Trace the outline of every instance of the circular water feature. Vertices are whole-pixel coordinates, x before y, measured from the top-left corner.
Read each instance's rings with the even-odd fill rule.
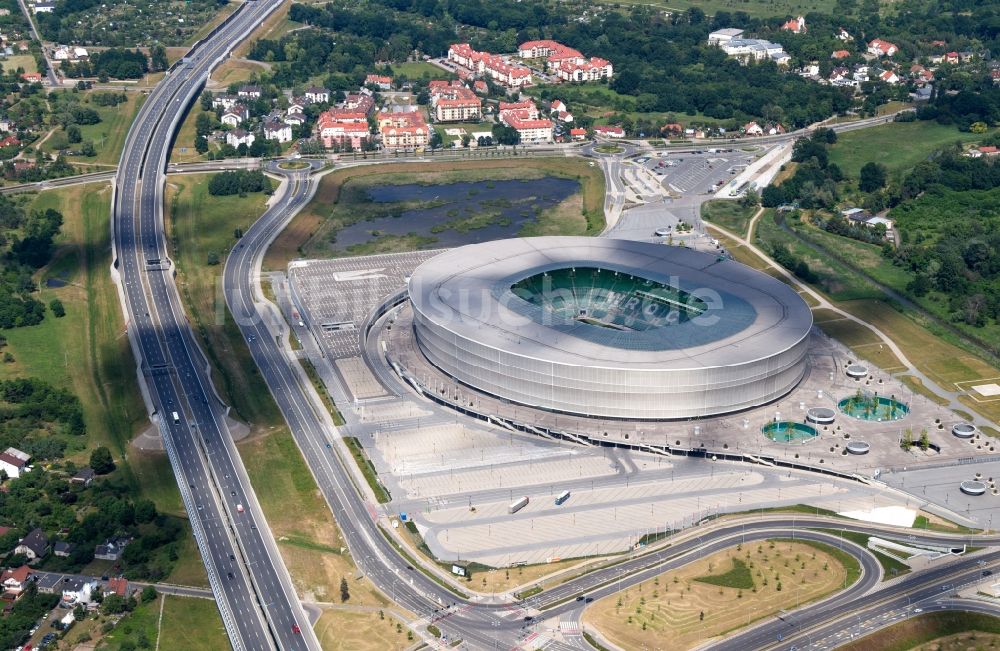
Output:
[[[847,367],[846,372],[847,376],[857,380],[867,377],[869,373],[868,367],[860,364],[852,364]]]
[[[804,442],[818,436],[817,430],[809,425],[790,421],[775,421],[767,424],[762,427],[763,434],[773,441],[781,443],[793,443]]]
[[[850,454],[859,455],[867,454],[870,450],[870,444],[863,441],[851,441],[846,448]]]
[[[986,490],[986,485],[980,481],[963,481],[960,485],[960,490],[964,493],[971,496],[977,496],[985,494]]]
[[[958,423],[952,427],[952,431],[953,435],[959,438],[968,439],[973,438],[978,433],[978,429],[973,423]]]
[[[824,407],[815,407],[809,409],[806,414],[806,418],[810,422],[823,425],[833,424],[836,416],[836,412],[833,409]]]
[[[879,422],[900,420],[908,414],[909,408],[907,404],[890,397],[879,396],[875,395],[856,395],[840,400],[838,406],[841,412],[856,419]]]

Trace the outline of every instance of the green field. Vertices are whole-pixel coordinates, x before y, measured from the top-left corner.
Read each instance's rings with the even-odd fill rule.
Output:
[[[869,161],[884,164],[891,174],[898,174],[908,170],[938,149],[956,142],[968,143],[982,139],[984,135],[961,132],[953,126],[943,125],[928,121],[893,123],[840,134],[837,143],[829,147],[829,161],[838,165],[847,177],[857,178],[863,165]]]
[[[604,4],[637,5],[648,5],[667,10],[682,11],[696,6],[710,16],[719,11],[735,12],[742,11],[754,17],[764,17],[794,15],[804,15],[811,12],[832,13],[836,3],[832,0],[791,0],[787,1],[757,0],[748,0],[740,2],[729,0],[615,0],[615,2],[604,2]]]
[[[5,71],[15,70],[21,67],[25,73],[32,73],[37,72],[37,63],[33,55],[27,54],[21,54],[8,57],[0,60],[0,66]]]
[[[435,65],[425,62],[407,62],[403,63],[395,63],[391,65],[394,75],[403,75],[410,79],[418,79],[424,77],[425,75],[431,79],[450,79],[455,78],[455,75]]]
[[[947,636],[969,631],[993,634],[1000,634],[1000,619],[983,614],[952,611],[928,613],[893,625],[840,647],[841,651],[907,651]],[[946,647],[930,646],[921,648],[947,650],[958,649],[995,649],[994,636],[986,635],[983,640],[969,639],[964,644]]]
[[[738,201],[712,200],[701,205],[701,217],[706,220],[721,227],[742,238],[746,238],[749,222],[757,210],[757,206],[744,207]]]

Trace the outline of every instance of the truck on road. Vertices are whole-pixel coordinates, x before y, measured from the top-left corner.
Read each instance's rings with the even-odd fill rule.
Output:
[[[176,424],[180,424],[180,417],[178,413],[179,412],[173,411],[171,414],[173,423]]]
[[[517,512],[526,506],[530,501],[528,496],[523,496],[509,505],[509,514],[513,514]]]
[[[561,505],[568,500],[571,495],[570,490],[563,490],[555,499],[555,505]]]

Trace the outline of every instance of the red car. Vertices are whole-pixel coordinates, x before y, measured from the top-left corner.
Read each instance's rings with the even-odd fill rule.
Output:
[[[292,632],[298,634],[302,633],[301,632],[300,628],[297,624],[293,624],[292,627]]]

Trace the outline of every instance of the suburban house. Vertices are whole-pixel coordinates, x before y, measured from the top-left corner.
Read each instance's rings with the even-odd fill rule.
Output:
[[[64,557],[69,557],[75,548],[75,545],[62,541],[56,541],[53,546],[53,552],[55,556]]]
[[[900,50],[895,44],[876,38],[869,42],[867,48],[868,53],[877,57],[891,57]]]
[[[531,83],[531,71],[526,67],[519,64],[510,63],[501,56],[487,52],[474,50],[468,43],[458,43],[450,45],[447,59],[471,71],[474,75],[488,77],[498,83],[513,88],[518,88]]]
[[[375,101],[371,96],[362,92],[357,94],[351,94],[347,95],[344,101],[341,105],[341,108],[351,111],[364,113],[367,116],[373,115],[375,108]]]
[[[745,135],[750,136],[760,136],[764,135],[764,130],[757,122],[753,121],[744,126],[743,131]]]
[[[306,117],[304,113],[300,111],[295,111],[289,110],[283,119],[286,124],[293,126],[300,126],[306,122]]]
[[[601,125],[593,127],[595,134],[611,138],[622,138],[626,135],[624,129],[620,126],[614,126]]]
[[[526,59],[546,58],[546,68],[554,73],[561,79],[565,81],[591,81],[611,78],[613,74],[613,65],[606,60],[596,57],[585,58],[583,54],[576,50],[553,40],[538,40],[524,42],[519,46],[518,51],[519,56]]]
[[[19,541],[18,545],[14,548],[13,553],[16,555],[23,555],[27,557],[30,564],[42,558],[48,553],[49,543],[45,533],[39,528],[35,528]]]
[[[84,579],[66,577],[60,586],[61,592],[61,598],[60,603],[67,607],[74,607],[79,604],[89,604],[92,599],[92,595],[98,590],[98,583],[94,581],[88,581]]]
[[[572,140],[585,140],[587,133],[586,129],[580,128],[571,128],[570,131],[570,136]]]
[[[374,74],[367,74],[365,81],[365,85],[372,85],[382,90],[390,90],[392,85],[392,77]]]
[[[488,86],[485,81],[481,80],[475,80],[473,86],[473,90],[477,93],[483,95],[487,95],[489,91]]]
[[[806,23],[804,17],[800,16],[789,20],[781,26],[781,29],[787,31],[797,34],[805,33],[807,30]]]
[[[744,29],[732,28],[726,28],[711,32],[708,36],[708,45],[714,45],[721,46],[729,42],[734,39],[741,39],[744,33]]]
[[[121,597],[126,597],[128,594],[128,589],[129,587],[128,580],[123,577],[113,577],[107,580],[105,592],[115,594]]]
[[[292,130],[291,126],[282,122],[270,121],[263,124],[263,135],[266,140],[275,140],[280,143],[290,142],[292,139]]]
[[[332,109],[319,114],[315,129],[316,136],[322,141],[325,147],[330,148],[335,146],[345,148],[349,145],[353,149],[361,149],[371,136],[366,113],[341,109]]]
[[[306,100],[312,103],[319,103],[317,104],[329,103],[330,99],[330,93],[328,89],[313,86],[307,89],[304,94]]]
[[[967,156],[973,158],[979,158],[984,156],[991,157],[1000,155],[1000,148],[993,146],[978,146],[980,147],[971,149],[967,152]]]
[[[10,601],[15,600],[27,586],[27,583],[31,574],[31,568],[27,565],[23,565],[17,568],[5,569],[0,577],[0,586],[2,586],[3,594],[2,599]]]
[[[378,114],[377,119],[383,147],[390,149],[411,148],[427,146],[429,139],[429,128],[419,113],[415,112],[382,112]]]
[[[832,53],[831,56],[832,59],[838,60],[850,57],[851,53],[847,50],[837,50]]]
[[[232,127],[237,127],[250,116],[246,107],[241,104],[235,104],[224,113],[220,119],[223,124]]]
[[[842,41],[849,41],[854,39],[844,28],[840,28],[837,34],[836,33],[836,38]]]
[[[28,464],[31,458],[29,454],[12,447],[8,447],[4,452],[0,453],[0,471],[4,472],[8,478],[18,478],[22,474],[31,470]]]
[[[239,98],[256,99],[261,98],[262,94],[261,87],[254,85],[244,85],[239,88],[237,94]]]
[[[297,112],[301,113],[309,103],[303,98],[293,98],[289,103],[286,109],[288,113]]]
[[[30,73],[26,72],[21,75],[22,80],[28,83],[41,83],[43,76],[38,72]]]
[[[79,485],[88,486],[92,483],[96,473],[89,467],[84,467],[77,471],[70,480],[70,483]]]
[[[242,144],[250,147],[256,139],[253,133],[248,132],[240,127],[226,134],[226,143],[234,147],[237,147]]]
[[[230,109],[237,104],[240,100],[236,95],[223,94],[221,95],[217,95],[212,98],[212,107],[215,109],[219,109],[226,110]]]
[[[4,132],[4,133],[12,131],[16,129],[16,125],[14,121],[9,118],[0,118],[0,132]]]
[[[35,3],[33,9],[33,13],[37,14],[44,13],[52,13],[55,8],[55,2],[43,1]]]
[[[133,539],[124,535],[108,539],[104,544],[95,545],[94,559],[117,561],[120,557],[125,548]]]
[[[900,83],[900,79],[894,72],[889,70],[885,70],[879,75],[879,79],[884,82],[890,84],[894,85]]]

